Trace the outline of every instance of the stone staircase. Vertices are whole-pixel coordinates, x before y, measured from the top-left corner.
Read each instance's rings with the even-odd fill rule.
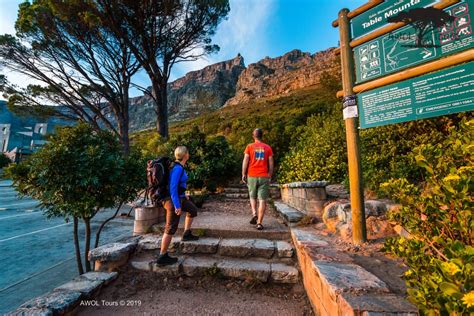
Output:
[[[175,265],[163,267],[156,265],[155,258],[161,246],[161,233],[143,235],[138,242],[137,249],[129,263],[132,268],[157,274],[166,275],[195,277],[203,275],[278,283],[297,283],[299,279],[295,253],[288,227],[268,211],[264,221],[265,230],[256,230],[255,225],[249,225],[250,213],[246,206],[247,201],[242,198],[234,198],[226,203],[227,210],[223,211],[223,201],[211,201],[195,219],[193,225],[193,232],[202,236],[198,241],[184,242],[179,237],[182,233],[182,223],[170,246],[170,253],[180,259]]]
[[[183,274],[189,277],[208,275],[221,276],[231,278],[257,280],[261,282],[290,283],[297,283],[299,274],[294,258],[294,249],[288,241],[274,241],[266,239],[256,239],[234,238],[229,239],[207,238],[202,238],[198,241],[182,242],[178,237],[169,251],[180,258],[177,264],[171,266],[161,267],[155,264],[155,257],[160,247],[161,239],[158,235],[148,235],[139,240],[138,251],[130,262],[131,266],[136,269],[167,275],[178,275]]]
[[[247,186],[242,184],[243,185],[236,185],[229,187],[224,188],[223,196],[226,198],[231,199],[247,199],[249,198]],[[280,191],[278,186],[276,185],[270,185],[270,196],[274,199],[279,199],[280,197]]]

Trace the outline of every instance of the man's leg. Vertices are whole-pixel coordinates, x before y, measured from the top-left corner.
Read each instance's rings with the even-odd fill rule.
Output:
[[[266,208],[266,201],[264,200],[259,200],[258,217],[257,225],[258,224],[262,224]]]
[[[250,222],[250,224],[256,225],[258,219],[257,206],[257,178],[253,177],[248,177],[247,182],[248,187],[249,191],[249,195],[252,213],[252,218]]]
[[[161,243],[160,255],[167,253],[168,251],[169,244],[170,244],[172,239],[173,235],[172,235],[165,233],[164,232]]]
[[[193,217],[189,216],[187,216],[186,215],[185,220],[184,230],[187,231],[191,230],[192,223],[193,221]]]
[[[177,258],[173,258],[168,255],[168,249],[171,242],[173,236],[177,229],[179,222],[180,216],[176,215],[174,207],[171,201],[167,200],[163,205],[166,211],[166,221],[165,230],[162,239],[160,251],[160,254],[157,259],[157,264],[164,265],[173,264],[177,262]]]
[[[266,200],[268,199],[269,195],[269,179],[267,178],[259,178],[258,189],[258,198],[259,202],[258,215],[258,219],[257,224],[262,224],[266,208]]]
[[[252,216],[257,216],[257,199],[253,198],[250,198],[250,202],[252,211]]]
[[[185,199],[183,200],[182,201],[182,207],[183,211],[187,213],[185,220],[184,232],[182,237],[182,241],[195,241],[199,239],[199,237],[192,234],[191,229],[193,218],[197,216],[198,208],[190,201],[186,199]]]

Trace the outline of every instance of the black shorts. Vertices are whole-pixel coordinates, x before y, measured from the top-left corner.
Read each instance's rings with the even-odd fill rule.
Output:
[[[180,219],[180,215],[175,214],[175,208],[173,203],[170,199],[166,199],[168,200],[163,201],[163,206],[166,211],[166,218],[165,233],[170,235],[174,235],[177,229]],[[181,207],[182,211],[187,213],[187,217],[191,217],[192,218],[197,216],[198,208],[194,204],[194,203],[189,200],[185,198],[181,198]]]

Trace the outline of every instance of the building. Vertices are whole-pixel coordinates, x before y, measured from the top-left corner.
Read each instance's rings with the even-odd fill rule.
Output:
[[[66,125],[71,123],[55,118],[47,119],[39,119],[31,117],[19,117],[8,110],[7,105],[5,101],[0,101],[0,148],[1,152],[15,162],[16,162],[36,151],[46,143],[46,135],[52,133],[56,125]]]

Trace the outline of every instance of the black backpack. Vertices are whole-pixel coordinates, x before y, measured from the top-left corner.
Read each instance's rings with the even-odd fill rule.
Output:
[[[158,203],[167,197],[169,197],[169,191],[168,186],[170,170],[172,168],[173,162],[169,157],[159,157],[153,160],[149,160],[147,163],[147,176],[148,186],[146,194],[146,197],[150,199],[153,205],[157,206]]]

